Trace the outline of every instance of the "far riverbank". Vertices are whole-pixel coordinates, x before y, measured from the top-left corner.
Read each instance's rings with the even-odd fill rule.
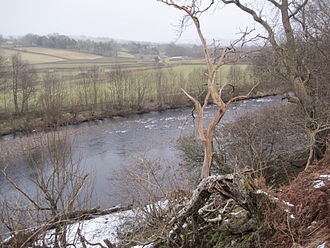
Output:
[[[117,116],[124,117],[137,114],[142,114],[157,111],[161,111],[192,106],[191,101],[183,95],[177,95],[172,97],[172,100],[161,104],[153,101],[147,102],[142,106],[105,106],[104,108],[93,110],[85,109],[82,107],[76,109],[76,111],[59,111],[56,116],[56,118],[51,118],[44,113],[37,111],[32,111],[23,116],[9,115],[2,115],[0,118],[0,140],[2,136],[9,135],[26,134],[48,130],[55,130],[60,127],[72,125],[78,125],[85,122],[101,120]],[[281,93],[267,93],[259,92],[255,94],[252,94],[248,99],[253,99],[274,96]]]

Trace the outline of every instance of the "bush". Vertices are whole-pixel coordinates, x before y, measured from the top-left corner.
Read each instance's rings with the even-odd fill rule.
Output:
[[[253,169],[253,175],[257,177],[264,176],[267,182],[273,184],[281,183],[290,179],[290,175],[305,166],[306,156],[305,148],[308,144],[305,130],[299,126],[300,117],[294,106],[285,106],[281,105],[266,108],[257,112],[249,113],[243,116],[239,117],[233,122],[223,124],[217,131],[215,136],[214,143],[216,152],[213,159],[213,172],[223,174],[247,168]],[[189,137],[183,138],[179,141],[178,148],[182,152],[182,156],[185,164],[194,167],[201,167],[203,160],[203,150],[199,141],[194,135]]]

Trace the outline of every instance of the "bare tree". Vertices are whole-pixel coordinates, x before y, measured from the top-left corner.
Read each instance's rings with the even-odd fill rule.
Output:
[[[271,8],[274,13],[279,13],[279,19],[277,26],[273,26],[270,18],[268,18],[258,6],[256,2],[251,4],[240,0],[221,0],[226,4],[233,4],[243,11],[247,13],[266,30],[267,36],[263,38],[270,43],[279,62],[281,63],[288,80],[291,84],[295,96],[290,98],[289,100],[300,105],[305,116],[305,123],[303,124],[308,131],[310,138],[310,153],[306,168],[315,158],[319,158],[320,150],[326,150],[319,147],[324,147],[325,139],[325,135],[319,135],[330,129],[329,122],[324,120],[321,116],[327,113],[317,106],[320,94],[315,91],[315,81],[311,74],[315,75],[315,68],[312,67],[310,62],[316,54],[325,54],[326,49],[321,49],[311,56],[309,54],[312,49],[326,32],[327,26],[327,21],[329,21],[329,8],[319,1],[305,0],[271,0],[263,1],[264,4],[263,9],[270,10]],[[309,12],[313,10],[312,18]],[[284,41],[281,39],[284,35]],[[318,9],[317,13],[314,9]]]
[[[4,91],[8,90],[8,74],[7,61],[6,57],[2,56],[2,54],[0,54],[0,92],[6,92]],[[4,107],[6,110],[7,101],[6,94],[1,94],[3,95],[3,99]]]
[[[141,75],[139,74],[129,74],[127,80],[129,81],[127,82],[130,88],[130,95],[132,95],[131,104],[133,108],[141,109],[143,106],[143,105],[145,98],[147,87],[147,83],[146,85],[145,80],[148,75],[146,74]]]
[[[182,21],[182,25],[186,24],[187,20],[191,20],[195,27],[202,45],[207,66],[207,92],[203,102],[201,104],[199,101],[184,90],[183,91],[186,96],[193,102],[197,112],[199,137],[203,145],[204,153],[204,159],[201,174],[201,178],[205,178],[209,176],[214,152],[213,149],[213,140],[215,129],[217,125],[224,115],[227,109],[228,104],[234,101],[248,97],[252,92],[255,87],[254,86],[247,95],[231,98],[228,102],[224,102],[222,96],[222,91],[229,84],[224,84],[221,88],[217,83],[217,73],[220,67],[226,64],[235,62],[240,58],[244,56],[235,49],[235,44],[239,44],[237,42],[228,47],[222,48],[218,47],[213,54],[211,53],[208,45],[201,28],[199,17],[214,5],[214,1],[207,1],[208,3],[204,4],[204,1],[196,0],[187,1],[181,5],[179,1],[167,0],[160,0],[160,2],[178,9],[184,12],[185,16]],[[204,118],[204,111],[207,105],[210,101],[217,106],[217,110],[209,124],[205,127]],[[242,41],[241,46],[244,45],[247,37],[247,33],[244,33],[241,40]],[[229,56],[229,54],[236,54],[236,56]],[[215,57],[211,55],[216,54]]]
[[[287,70],[295,93],[298,98],[300,103],[307,113],[310,115],[312,111],[311,106],[311,100],[308,94],[306,86],[310,77],[310,72],[304,60],[297,52],[297,38],[294,33],[293,22],[302,9],[306,6],[308,0],[298,0],[294,1],[284,0],[280,1],[274,0],[264,1],[266,5],[269,4],[268,8],[275,8],[280,14],[280,19],[281,29],[277,29],[273,27],[269,20],[264,17],[262,10],[258,9],[252,5],[244,4],[239,0],[222,0],[223,3],[228,4],[234,4],[243,11],[251,15],[256,22],[263,26],[269,36],[263,38],[269,41],[277,55],[285,66]],[[278,38],[277,30],[284,30],[285,42],[283,45]]]
[[[236,86],[242,85],[246,80],[245,75],[246,77],[245,70],[238,66],[230,66],[230,68],[227,77],[229,82]]]
[[[41,105],[44,112],[46,116],[46,118],[54,123],[60,118],[60,113],[63,106],[64,93],[62,84],[61,80],[53,73],[49,72],[44,75],[42,80],[43,92],[39,95],[38,100],[38,101]]]
[[[28,143],[24,144],[23,150],[27,152],[26,157],[26,161],[31,168],[33,175],[30,179],[36,189],[31,192],[24,188],[24,186],[12,178],[5,167],[1,171],[10,185],[20,194],[24,197],[26,207],[22,207],[23,211],[27,211],[34,212],[34,222],[30,224],[29,234],[28,239],[24,240],[22,247],[30,241],[35,239],[44,231],[50,228],[55,228],[54,239],[54,247],[67,247],[66,232],[66,226],[75,211],[82,207],[86,206],[86,202],[83,197],[90,198],[87,182],[88,174],[84,174],[80,166],[79,161],[73,158],[72,150],[70,141],[67,135],[57,132],[51,132],[46,134],[39,134],[30,138]],[[39,215],[45,223],[39,223],[40,227],[35,227],[38,222]],[[19,236],[23,231],[12,228]],[[7,164],[10,165],[11,161],[7,159]]]
[[[22,61],[22,60],[19,54],[16,54],[11,57],[11,63],[12,71],[11,69],[12,81],[12,88],[11,86],[13,96],[13,100],[15,108],[15,113],[18,114],[23,113],[28,111],[28,104],[33,92],[35,91],[34,85],[36,78],[36,73],[34,69],[26,62]]]
[[[99,97],[98,90],[99,74],[100,68],[94,65],[89,71],[89,76],[92,84],[93,90],[93,100],[94,110],[97,106],[98,102],[98,95]]]
[[[127,72],[123,70],[123,69],[120,64],[116,64],[114,67],[114,70],[109,73],[108,74],[112,89],[114,90],[114,94],[116,101],[117,105],[121,107],[124,106],[125,102],[126,85],[125,85],[124,81],[126,81],[127,77]]]
[[[6,67],[5,69],[6,63],[6,58],[0,54],[0,89],[2,89],[2,87],[5,81],[6,77]]]

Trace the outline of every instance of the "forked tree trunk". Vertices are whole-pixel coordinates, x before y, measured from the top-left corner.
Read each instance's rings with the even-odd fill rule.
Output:
[[[213,139],[216,127],[222,118],[226,111],[228,103],[239,99],[243,99],[249,96],[256,85],[252,88],[248,94],[244,96],[238,96],[231,99],[226,103],[222,100],[222,92],[227,83],[221,87],[218,87],[216,79],[217,77],[217,73],[221,66],[236,62],[241,56],[237,55],[229,58],[228,54],[233,53],[235,54],[235,50],[234,46],[223,48],[222,47],[220,55],[213,57],[211,55],[205,38],[202,32],[199,20],[200,14],[208,10],[214,3],[214,1],[210,1],[208,5],[202,10],[198,6],[198,1],[194,0],[191,0],[190,4],[179,4],[180,1],[166,0],[158,0],[161,2],[178,9],[186,13],[190,17],[194,24],[202,45],[206,63],[208,72],[207,94],[204,99],[203,103],[201,103],[195,98],[183,90],[183,91],[194,104],[198,117],[198,131],[199,137],[204,149],[204,159],[201,174],[202,179],[209,176],[214,152],[213,151]],[[217,111],[205,129],[204,125],[204,109],[210,101],[217,106]],[[244,33],[241,39],[245,41],[245,35]]]

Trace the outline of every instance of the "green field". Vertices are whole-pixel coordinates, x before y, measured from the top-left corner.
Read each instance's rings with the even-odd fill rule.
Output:
[[[204,71],[206,67],[203,59],[189,59],[173,61],[165,57],[162,58],[164,62],[161,66],[156,66],[153,57],[141,58],[133,55],[124,50],[119,52],[117,57],[104,57],[96,55],[65,50],[34,47],[7,47],[0,49],[0,53],[8,58],[19,51],[23,60],[27,61],[34,66],[38,73],[40,84],[35,86],[35,93],[30,99],[29,105],[35,108],[40,108],[42,103],[40,99],[43,93],[42,80],[46,72],[54,72],[61,80],[62,106],[67,108],[78,105],[89,105],[93,104],[94,94],[97,94],[98,102],[110,102],[114,104],[125,101],[134,104],[142,93],[144,98],[151,101],[158,100],[160,92],[163,96],[182,94],[181,88],[197,93],[204,90],[201,80],[205,79],[205,75]],[[87,71],[94,66],[102,68],[96,85],[90,82],[87,84],[82,84],[81,73]],[[11,93],[2,91],[0,94],[0,110],[11,111],[14,109]],[[109,77],[106,73],[115,70],[120,64],[121,72],[128,72],[129,76],[120,84],[113,82],[115,79]],[[218,75],[219,84],[227,83],[232,65],[226,65],[220,68]],[[246,65],[235,65],[234,67],[239,69],[244,77],[250,76]],[[236,79],[236,84],[245,83],[246,79]]]

